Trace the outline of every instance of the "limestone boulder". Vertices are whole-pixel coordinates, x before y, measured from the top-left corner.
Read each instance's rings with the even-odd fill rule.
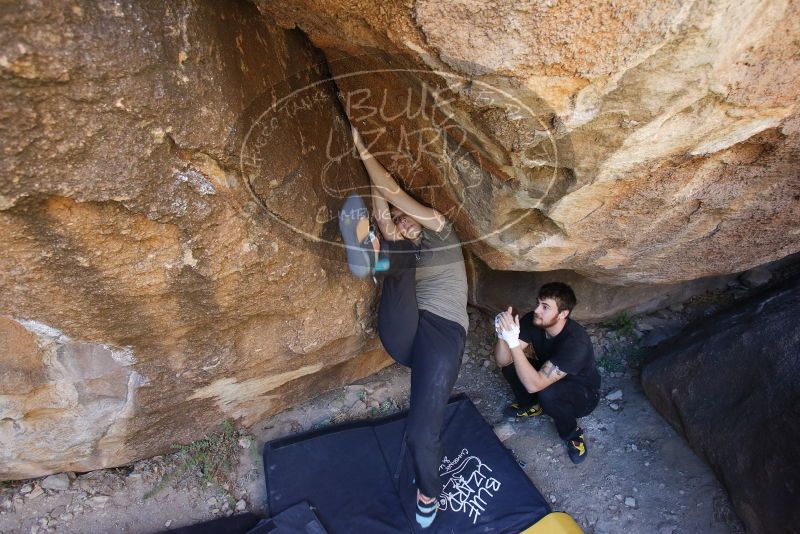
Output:
[[[538,291],[542,285],[552,282],[562,282],[570,285],[576,294],[577,304],[570,316],[581,322],[592,323],[612,318],[624,312],[631,315],[647,313],[664,308],[710,291],[721,290],[736,277],[732,275],[711,277],[685,282],[670,284],[630,284],[622,286],[599,283],[569,270],[561,270],[541,272],[493,271],[474,255],[469,254],[466,261],[467,271],[470,284],[469,301],[473,305],[493,313],[512,307],[521,315],[536,308]]]
[[[800,360],[800,334],[796,326],[800,308],[800,279],[795,278],[707,319],[690,325],[677,336],[655,348],[642,372],[641,380],[646,394],[655,407],[687,440],[691,446],[713,469],[727,489],[739,516],[752,533],[790,532],[800,519],[800,463],[796,460],[800,454]]]
[[[522,271],[571,270],[593,281],[612,285],[667,284],[742,271],[800,251],[800,234],[796,224],[800,213],[800,84],[800,61],[797,54],[799,5],[781,0],[762,2],[646,2],[634,0],[609,4],[504,0],[497,2],[432,1],[296,0],[255,3],[287,28],[299,28],[324,52],[348,113],[385,165],[391,168],[412,192],[453,218],[466,246],[492,269]]]
[[[332,84],[325,81],[324,60],[299,32],[281,29],[249,3],[194,0],[177,4],[158,2],[44,2],[21,9],[9,6],[0,10],[0,91],[3,156],[0,160],[0,403],[0,480],[33,477],[56,471],[83,471],[122,464],[170,450],[170,444],[197,439],[229,417],[245,425],[324,391],[372,373],[389,362],[374,334],[375,287],[347,275],[332,213],[342,193],[368,182],[362,166],[355,158],[331,157],[349,152],[348,130]],[[287,103],[286,97],[301,87],[313,87],[311,97]]]

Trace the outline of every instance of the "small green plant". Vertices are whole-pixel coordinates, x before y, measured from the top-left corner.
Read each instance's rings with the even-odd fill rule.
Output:
[[[375,417],[379,417],[387,415],[393,410],[394,404],[389,398],[381,403],[378,407],[374,407],[370,409],[370,416]]]
[[[156,486],[143,495],[146,500],[159,492],[173,480],[180,480],[189,473],[195,473],[205,482],[216,484],[220,486],[230,481],[228,476],[235,468],[239,460],[238,451],[238,442],[239,434],[231,421],[227,420],[222,424],[222,430],[203,439],[198,440],[188,444],[173,444],[172,448],[177,450],[176,456],[178,464],[173,470],[165,474]]]
[[[624,366],[620,361],[609,356],[604,356],[597,359],[597,365],[602,368],[609,372],[618,372],[623,370]]]
[[[598,366],[603,367],[606,371],[613,372],[618,372],[623,370],[627,367],[634,368],[640,368],[645,353],[644,349],[633,344],[628,343],[619,345],[614,347],[603,356],[597,359]]]
[[[621,354],[623,358],[629,367],[637,369],[641,368],[646,351],[641,347],[630,345],[632,346],[625,347]]]
[[[311,430],[316,430],[327,427],[334,423],[334,421],[332,417],[328,417],[324,419],[315,423],[311,426]]]
[[[631,317],[624,312],[621,312],[608,321],[601,323],[601,326],[615,331],[623,336],[629,337],[634,335],[634,323]]]
[[[344,410],[335,412],[331,415],[330,420],[331,424],[339,424],[348,421],[351,417],[349,410]]]

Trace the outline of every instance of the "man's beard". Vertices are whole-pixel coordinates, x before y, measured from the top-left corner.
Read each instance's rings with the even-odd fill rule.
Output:
[[[555,325],[558,321],[558,316],[554,317],[549,323],[545,323],[541,317],[534,316],[534,325],[540,328],[545,329],[549,328]]]

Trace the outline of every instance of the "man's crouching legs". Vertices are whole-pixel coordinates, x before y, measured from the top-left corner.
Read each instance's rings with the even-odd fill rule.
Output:
[[[580,385],[575,383],[559,381],[551,385],[538,393],[539,402],[543,411],[553,419],[560,438],[565,441],[570,459],[575,463],[580,463],[585,459],[587,452],[583,431],[577,424],[577,418],[587,415],[596,407],[598,398],[596,394],[591,393]]]
[[[525,418],[540,415],[541,411],[537,404],[537,396],[528,392],[519,379],[513,363],[513,358],[507,344],[502,340],[498,340],[495,346],[494,355],[496,364],[500,367],[501,373],[508,383],[514,396],[514,401],[505,408],[503,412],[504,417],[509,418]]]

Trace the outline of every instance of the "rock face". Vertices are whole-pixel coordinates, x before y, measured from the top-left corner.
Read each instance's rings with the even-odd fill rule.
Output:
[[[800,356],[800,333],[796,327],[800,308],[800,279],[794,279],[767,293],[738,304],[733,308],[687,328],[676,338],[657,347],[642,373],[642,381],[646,394],[657,409],[685,437],[696,452],[710,464],[728,489],[739,516],[753,533],[787,532],[800,521],[800,463],[796,460],[800,454]]]
[[[372,3],[361,0],[256,0],[258,6],[288,28],[300,27],[324,53],[347,101],[346,110],[387,166],[394,168],[416,194],[449,214],[472,251],[492,269],[523,271],[573,270],[590,280],[607,284],[671,283],[736,272],[788,255],[800,249],[797,222],[800,211],[800,111],[798,107],[800,63],[797,53],[799,5],[783,1],[662,2],[657,5],[637,0],[601,5],[574,0],[559,3],[509,0],[485,3],[458,0]]]
[[[723,289],[735,276],[719,276],[672,284],[634,284],[620,286],[598,283],[569,270],[541,272],[493,271],[472,254],[467,254],[466,263],[470,289],[469,300],[472,305],[493,312],[497,312],[511,306],[521,314],[536,308],[538,291],[541,286],[550,282],[565,282],[575,291],[578,302],[570,316],[578,321],[595,322],[612,317],[624,311],[629,314],[648,313],[688,299],[708,291]]]
[[[310,150],[315,146],[346,153],[348,132],[331,83],[316,84],[313,101],[269,115],[268,104],[294,89],[326,78],[320,56],[298,32],[279,29],[247,2],[188,1],[175,5],[161,2],[45,3],[24,9],[3,8],[0,47],[3,147],[0,207],[0,480],[31,477],[62,470],[82,471],[120,464],[169,450],[170,444],[196,439],[228,417],[246,424],[326,390],[369,374],[389,363],[373,333],[374,285],[353,280],[327,250],[336,222],[324,216],[338,199],[332,186],[368,183],[362,165],[351,157],[332,167],[324,150]]]

